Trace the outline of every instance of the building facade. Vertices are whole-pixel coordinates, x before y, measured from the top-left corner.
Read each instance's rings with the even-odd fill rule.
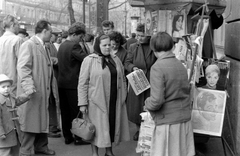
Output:
[[[41,19],[45,19],[49,21],[54,26],[60,29],[67,29],[69,25],[69,16],[67,8],[67,0],[0,0],[0,17],[2,22],[2,18],[7,14],[10,14],[16,17],[20,22],[20,27],[22,28],[26,28],[29,33],[33,32],[35,23]],[[81,6],[76,4],[74,5],[74,9],[76,10],[78,9],[76,8]],[[78,14],[77,10],[75,14]]]
[[[119,31],[120,32],[124,35],[126,35],[130,36],[131,34],[131,33],[135,32],[136,27],[137,23],[145,23],[145,19],[144,14],[145,10],[144,8],[134,7],[131,6],[128,1],[124,0],[111,0],[109,4],[109,19],[113,21],[115,25],[115,30]]]

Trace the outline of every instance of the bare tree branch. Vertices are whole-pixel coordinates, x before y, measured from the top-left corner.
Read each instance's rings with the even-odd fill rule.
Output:
[[[107,9],[110,10],[111,10],[119,7],[128,2],[126,1],[122,3],[117,6],[112,7],[112,8]]]
[[[72,0],[68,0],[68,8],[70,19],[70,21],[71,25],[76,22],[74,15],[74,11],[72,5]]]

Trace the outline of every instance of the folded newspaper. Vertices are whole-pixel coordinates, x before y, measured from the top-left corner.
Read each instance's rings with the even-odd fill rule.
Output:
[[[155,136],[153,136],[155,128],[156,127],[154,122],[149,112],[144,112],[140,114],[142,118],[143,122],[141,122],[139,137],[136,149],[137,154],[138,153],[142,153],[141,156],[151,156],[152,145],[153,137]]]
[[[150,88],[150,84],[146,77],[144,73],[141,69],[137,70],[136,70],[127,75],[127,78],[136,95],[138,95],[145,91],[146,90]]]

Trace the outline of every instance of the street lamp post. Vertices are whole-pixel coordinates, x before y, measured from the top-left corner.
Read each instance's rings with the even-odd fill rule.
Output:
[[[127,0],[125,2],[125,38],[127,34],[127,7],[126,6]]]
[[[83,4],[83,22],[85,25],[85,0],[82,0]]]
[[[89,25],[89,31],[90,33],[91,25],[90,27],[91,23],[90,20],[91,22],[91,9],[90,4],[91,4],[90,0],[89,0],[88,4],[90,5],[88,5],[89,9],[88,7],[89,11],[89,23],[88,21]]]

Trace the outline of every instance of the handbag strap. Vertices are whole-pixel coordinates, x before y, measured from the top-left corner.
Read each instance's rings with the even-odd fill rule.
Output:
[[[79,111],[76,118],[78,118],[81,112],[82,111]]]
[[[82,113],[84,115],[82,117],[85,121],[87,119],[89,122],[90,120],[87,114],[86,113]],[[77,117],[78,119],[81,112],[80,110],[77,115]]]

